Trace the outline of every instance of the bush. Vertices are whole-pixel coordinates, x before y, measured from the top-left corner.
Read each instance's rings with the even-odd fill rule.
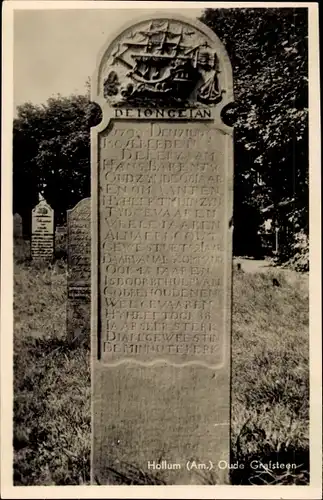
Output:
[[[292,246],[293,257],[288,260],[284,265],[284,267],[288,267],[293,269],[299,272],[309,272],[309,239],[307,235],[302,231],[295,234],[294,242]]]

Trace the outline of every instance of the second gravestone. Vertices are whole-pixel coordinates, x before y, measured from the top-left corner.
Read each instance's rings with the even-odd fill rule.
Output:
[[[230,442],[230,340],[232,239],[231,228],[233,179],[232,130],[221,121],[221,110],[232,101],[231,65],[223,46],[215,34],[202,24],[179,18],[150,18],[131,25],[104,49],[94,80],[92,98],[100,104],[103,114],[103,123],[92,131],[92,338],[93,429],[92,481],[99,484],[126,483],[131,477],[134,482],[146,484],[157,474],[167,484],[206,484],[212,481],[227,483]]]
[[[91,286],[91,204],[90,197],[82,200],[72,209],[67,211],[67,253],[68,275],[67,326],[67,335],[70,342],[80,342],[90,338],[90,308]]]
[[[14,239],[22,239],[23,235],[22,217],[17,213],[15,213],[13,217],[13,231]]]

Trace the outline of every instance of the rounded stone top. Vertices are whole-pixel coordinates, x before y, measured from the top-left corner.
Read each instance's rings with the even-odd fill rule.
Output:
[[[41,214],[45,215],[45,214],[53,212],[53,210],[50,205],[45,201],[47,200],[42,199],[32,210],[32,212],[37,214]]]
[[[224,46],[213,31],[200,22],[178,16],[165,16],[158,15],[141,19],[128,25],[106,44],[101,52],[92,84],[92,99],[102,106],[111,108],[152,106],[165,107],[214,107],[221,103],[221,107],[233,101],[232,88],[232,73],[231,64]]]

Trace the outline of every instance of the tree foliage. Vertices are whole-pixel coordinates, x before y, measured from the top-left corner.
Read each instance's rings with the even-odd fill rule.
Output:
[[[91,104],[87,96],[73,95],[69,97],[59,97],[49,98],[46,105],[36,105],[28,103],[18,107],[13,129],[13,173],[14,211],[27,215],[38,201],[38,193],[42,193],[45,198],[54,210],[58,221],[63,220],[66,216],[66,210],[72,207],[82,198],[90,195],[90,126],[99,121],[99,113],[95,106]]]
[[[272,203],[276,206],[283,200],[294,199],[292,216],[289,222],[295,232],[301,228],[308,232],[308,66],[307,9],[293,8],[255,8],[243,9],[206,9],[201,20],[216,33],[225,46],[231,61],[233,69],[235,108],[235,219],[239,221],[243,215],[245,206],[259,209]],[[277,209],[277,219],[286,217]],[[262,181],[260,185],[255,181],[258,173]]]
[[[230,112],[235,120],[235,187],[234,240],[235,252],[247,254],[257,248],[256,233],[261,221],[260,210],[268,205],[274,204],[277,219],[282,223],[289,226],[292,233],[302,231],[308,234],[308,66],[307,43],[307,9],[295,8],[235,8],[231,9],[206,9],[201,19],[206,24],[216,33],[227,49],[233,68],[235,108]],[[14,210],[28,217],[41,192],[54,209],[58,219],[64,219],[67,209],[72,207],[82,198],[90,195],[90,126],[100,121],[100,112],[87,96],[56,97],[49,99],[45,105],[24,104],[18,108],[14,126],[13,162]],[[278,203],[284,200],[293,200],[289,213],[280,211]]]

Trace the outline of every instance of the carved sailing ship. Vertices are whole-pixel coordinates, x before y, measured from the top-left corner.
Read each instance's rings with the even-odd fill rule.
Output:
[[[207,42],[191,46],[184,44],[184,38],[189,37],[195,33],[182,25],[179,31],[171,30],[168,21],[156,23],[152,21],[147,30],[138,32],[129,36],[130,40],[124,41],[118,46],[117,50],[113,55],[113,60],[112,64],[121,63],[130,70],[125,76],[130,80],[120,88],[120,96],[125,102],[149,100],[186,102],[195,92],[194,99],[198,101],[210,104],[221,99],[221,94],[218,87],[217,74],[218,60],[216,54],[208,51],[210,47]],[[111,73],[106,80],[106,94],[111,96],[117,93],[116,88],[119,84],[115,79],[116,73]],[[113,92],[110,85],[113,80],[115,81]],[[130,54],[130,59],[125,59],[124,54]],[[202,76],[212,73],[207,79]],[[196,87],[200,81],[200,88]]]

